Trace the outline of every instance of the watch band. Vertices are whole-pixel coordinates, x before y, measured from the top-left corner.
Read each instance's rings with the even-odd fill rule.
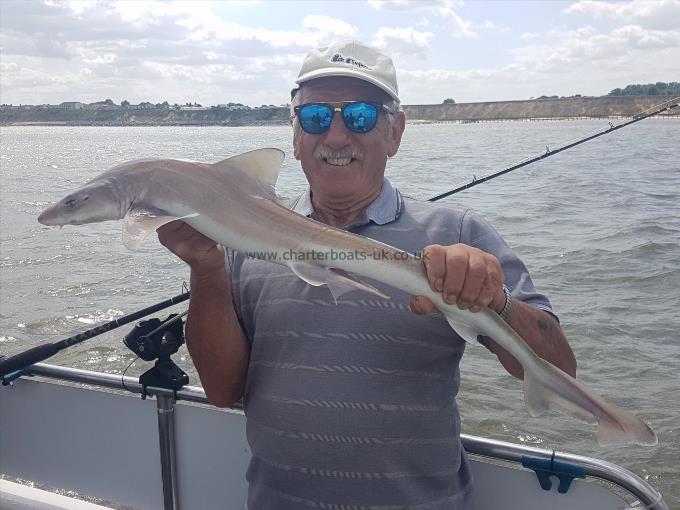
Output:
[[[512,304],[513,298],[507,286],[503,285],[503,290],[505,294],[506,298],[505,306],[498,314],[503,320],[507,322],[512,312]]]

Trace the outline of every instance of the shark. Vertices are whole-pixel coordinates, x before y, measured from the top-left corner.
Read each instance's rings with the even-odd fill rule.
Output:
[[[476,344],[479,336],[490,337],[514,356],[524,368],[523,386],[525,402],[530,414],[536,418],[550,409],[560,409],[573,416],[597,425],[596,439],[603,446],[635,444],[645,446],[657,445],[658,439],[651,427],[635,415],[605,400],[581,382],[539,357],[519,335],[495,312],[487,308],[475,313],[446,303],[441,295],[430,288],[422,260],[395,247],[318,222],[289,210],[277,199],[275,188],[284,153],[278,149],[266,148],[248,152],[214,163],[206,163],[167,159],[146,159],[122,163],[99,175],[42,212],[37,221],[46,226],[78,225],[113,220],[123,220],[123,239],[126,246],[134,250],[158,228],[166,223],[180,219],[216,242],[242,253],[264,255],[271,262],[287,265],[293,273],[310,285],[327,285],[336,300],[346,292],[363,290],[387,299],[386,295],[358,278],[364,277],[407,292],[428,297],[444,316],[455,332],[468,342]],[[341,252],[362,253],[362,257],[331,257],[322,255]],[[287,257],[292,252],[310,256]]]

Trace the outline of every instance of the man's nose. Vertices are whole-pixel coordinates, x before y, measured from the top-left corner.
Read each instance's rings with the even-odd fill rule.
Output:
[[[341,112],[335,112],[330,126],[326,134],[325,143],[329,146],[335,148],[340,148],[345,146],[350,142],[351,132],[346,127],[343,120]]]

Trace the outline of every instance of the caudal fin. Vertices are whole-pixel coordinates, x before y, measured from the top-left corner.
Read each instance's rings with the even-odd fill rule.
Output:
[[[642,420],[631,414],[621,410],[610,404],[607,405],[611,407],[618,413],[609,412],[609,416],[616,414],[617,421],[610,421],[607,416],[603,416],[598,420],[597,441],[600,446],[612,446],[630,444],[635,444],[643,446],[655,446],[659,443],[655,432]]]
[[[524,385],[525,401],[531,416],[539,416],[549,409],[558,408],[582,420],[592,423],[597,423],[597,442],[602,446],[609,446],[633,444],[644,446],[655,446],[658,442],[656,434],[646,423],[637,417],[607,402],[581,383],[544,360],[539,358],[535,369],[524,371]]]

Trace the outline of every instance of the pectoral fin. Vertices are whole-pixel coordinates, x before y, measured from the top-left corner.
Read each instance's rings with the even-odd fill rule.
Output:
[[[125,216],[123,220],[123,241],[125,246],[131,250],[138,250],[146,238],[157,229],[166,224],[176,220],[197,216],[199,213],[196,213],[180,217],[169,216],[157,211],[153,211],[142,209],[131,209]]]
[[[340,269],[323,267],[310,264],[293,264],[289,266],[294,273],[308,284],[315,286],[327,285],[333,296],[336,303],[339,297],[348,292],[355,290],[363,290],[385,299],[390,297],[382,293],[374,287],[358,280],[351,274]]]
[[[446,319],[449,324],[459,336],[469,343],[476,344],[477,342],[477,338],[480,334],[477,328],[457,317],[455,319],[450,317],[444,312]]]

